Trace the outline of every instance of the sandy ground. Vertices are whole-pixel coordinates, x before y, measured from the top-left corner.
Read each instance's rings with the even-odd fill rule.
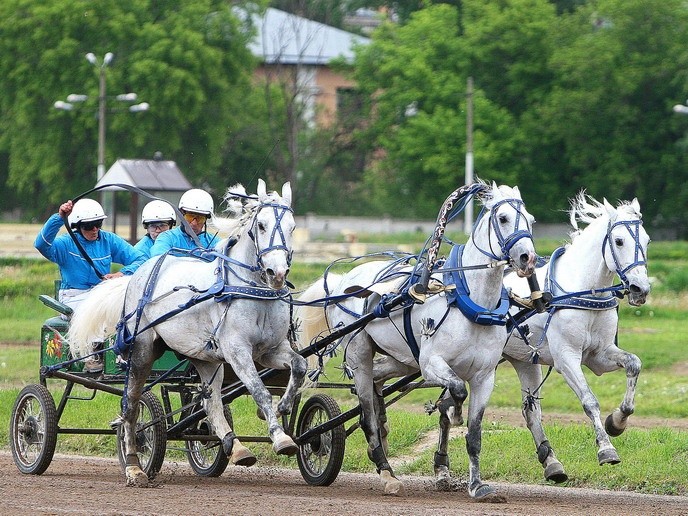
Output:
[[[308,486],[297,471],[273,468],[242,468],[230,466],[224,474],[217,478],[197,477],[185,463],[166,462],[153,487],[145,489],[126,486],[117,460],[56,455],[47,471],[41,476],[22,475],[14,466],[11,453],[3,450],[0,454],[0,468],[3,472],[0,488],[0,513],[7,515],[22,514],[46,515],[71,514],[130,515],[214,515],[219,514],[265,515],[272,514],[290,515],[311,514],[336,515],[414,515],[418,514],[447,515],[555,515],[559,516],[591,514],[620,515],[684,515],[688,513],[688,497],[655,496],[585,489],[509,484],[494,484],[506,499],[506,503],[480,503],[471,501],[464,490],[438,493],[429,477],[400,477],[406,486],[403,496],[384,496],[376,475],[341,473],[331,487]]]

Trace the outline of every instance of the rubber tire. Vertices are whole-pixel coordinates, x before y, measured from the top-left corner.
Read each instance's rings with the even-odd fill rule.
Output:
[[[15,464],[21,473],[39,475],[47,469],[50,464],[54,454],[56,445],[58,428],[56,407],[53,397],[45,386],[38,384],[31,384],[22,389],[16,399],[12,411],[9,432],[10,445]]]
[[[142,469],[150,481],[155,477],[162,467],[164,460],[166,449],[167,433],[164,410],[158,398],[151,391],[147,391],[142,394],[139,403],[139,412],[137,418],[137,453]],[[117,425],[117,449],[119,462],[123,472],[126,473],[126,453],[124,443],[124,425]],[[158,420],[158,422],[147,428],[143,435],[138,431],[140,427],[153,420]]]
[[[303,478],[308,484],[316,486],[327,486],[333,483],[342,467],[345,449],[346,432],[343,424],[321,434],[313,442],[300,444],[296,459]],[[340,415],[341,411],[336,401],[330,395],[318,394],[309,398],[304,404],[300,412],[296,429],[298,437],[307,431],[324,423]]]
[[[194,472],[198,475],[206,477],[218,477],[225,471],[229,463],[229,458],[225,453],[221,442],[217,441],[211,441],[207,442],[199,441],[187,441],[186,453],[188,461]],[[210,433],[211,425],[207,417],[194,425],[191,432],[206,435]],[[224,406],[224,415],[230,426],[233,428],[233,420],[229,407]]]

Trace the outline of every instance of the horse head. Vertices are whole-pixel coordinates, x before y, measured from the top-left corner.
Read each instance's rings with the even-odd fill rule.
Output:
[[[290,182],[283,184],[281,196],[274,192],[267,192],[265,183],[261,178],[258,183],[257,196],[257,202],[253,210],[253,216],[250,226],[249,234],[255,246],[257,263],[261,271],[262,278],[269,287],[276,290],[280,290],[284,287],[290,267],[292,256],[292,236],[295,226],[293,212],[291,208],[292,198]]]
[[[498,186],[493,182],[492,187],[485,190],[481,196],[483,207],[474,228],[473,237],[477,247],[486,255],[495,260],[504,260],[508,261],[520,277],[530,277],[534,272],[537,257],[534,246],[532,232],[533,216],[527,212],[518,187]]]
[[[647,273],[647,249],[650,239],[643,226],[642,217],[638,200],[634,198],[632,202],[621,202],[616,209],[604,199],[603,205],[609,218],[602,251],[605,262],[610,271],[616,273],[629,293],[628,298],[629,304],[636,306],[644,304],[651,287]]]

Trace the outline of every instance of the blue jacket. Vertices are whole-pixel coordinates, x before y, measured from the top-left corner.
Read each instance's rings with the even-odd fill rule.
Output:
[[[44,225],[36,238],[34,246],[42,255],[59,266],[61,278],[61,289],[88,289],[101,282],[90,264],[84,259],[70,235],[65,234],[55,237],[63,225],[63,221],[59,214],[53,214]],[[124,266],[120,271],[125,274],[132,274],[147,259],[144,255],[116,234],[100,230],[97,240],[91,242],[84,238],[79,232],[75,230],[75,236],[102,275],[110,273],[111,263],[118,263]]]
[[[177,248],[187,250],[192,250],[198,247],[189,235],[183,231],[183,227],[179,226],[159,234],[154,243],[150,251],[150,256],[158,256],[163,254],[172,248]],[[213,248],[219,241],[216,236],[212,236],[204,231],[197,236],[203,248],[208,249]]]
[[[147,259],[151,256],[150,252],[153,245],[155,241],[147,234],[142,238],[135,244],[134,248],[142,253]]]

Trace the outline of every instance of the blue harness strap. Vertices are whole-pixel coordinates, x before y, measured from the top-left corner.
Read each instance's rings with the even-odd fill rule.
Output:
[[[615,292],[619,290],[617,287],[613,287],[596,291],[568,292],[561,287],[554,277],[554,266],[558,259],[565,253],[565,247],[559,247],[552,253],[545,278],[544,290],[550,292],[553,297],[549,304],[550,306],[558,308],[567,308],[589,310],[609,310],[618,306],[618,298]],[[607,295],[599,295],[609,291],[613,292]]]
[[[455,305],[462,313],[466,317],[474,323],[486,326],[493,325],[506,325],[508,312],[510,304],[508,293],[504,287],[502,287],[500,299],[498,306],[493,309],[482,307],[475,303],[470,297],[470,291],[467,285],[464,272],[461,268],[461,261],[464,245],[455,245],[452,248],[446,263],[444,267],[455,270],[444,273],[444,281],[445,285],[454,284],[456,289],[447,292],[447,303],[450,305]]]

